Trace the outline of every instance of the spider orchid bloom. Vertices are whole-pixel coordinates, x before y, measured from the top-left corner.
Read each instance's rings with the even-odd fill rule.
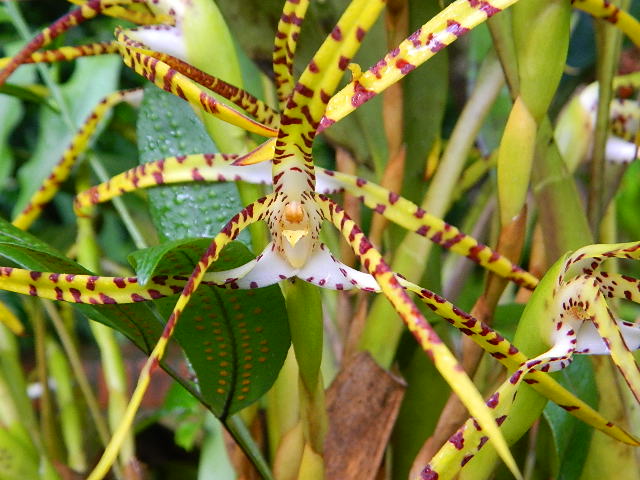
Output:
[[[329,101],[348,64],[359,47],[364,35],[384,7],[384,1],[356,0],[349,5],[336,26],[296,82],[292,77],[292,58],[301,22],[309,1],[286,1],[275,42],[274,67],[278,95],[284,108],[280,116],[239,89],[229,90],[227,85],[166,53],[153,51],[121,30],[117,31],[119,52],[130,67],[158,85],[227,122],[274,139],[256,150],[270,158],[273,193],[245,207],[214,238],[186,283],[161,336],[144,367],[124,418],[91,478],[98,478],[106,472],[119,447],[124,434],[129,428],[149,382],[150,373],[162,357],[180,316],[199,284],[217,277],[206,273],[225,245],[236,238],[240,231],[258,220],[266,220],[274,240],[262,256],[237,270],[223,273],[224,281],[241,286],[261,286],[294,275],[309,279],[319,276],[318,283],[337,288],[346,283],[382,290],[425,351],[432,357],[437,367],[494,442],[505,462],[518,477],[517,468],[503,438],[479,394],[454,357],[411,301],[391,270],[355,223],[332,201],[316,193],[316,172],[312,158],[311,146],[321,124],[326,125],[347,114],[369,98],[396,81],[460,35],[499,10],[486,10],[486,2],[472,6],[459,0],[455,6],[468,16],[468,27],[452,31],[445,15],[434,19],[423,32],[419,32],[401,44],[399,52],[391,52],[381,63],[393,65],[385,75],[394,77],[388,82],[365,92],[358,86],[348,97],[350,106],[333,112],[334,117],[324,121]],[[118,297],[105,296],[105,278],[76,279],[29,272],[29,293],[44,296],[55,292],[57,299],[101,303],[138,301],[174,290],[175,283],[156,293],[140,288],[135,279],[125,283]],[[365,276],[334,261],[318,240],[321,219],[332,221],[353,248],[370,275]],[[440,241],[459,248],[479,262],[501,264],[499,268],[522,275],[522,271],[475,241],[469,244],[466,236],[456,234],[453,238]],[[199,87],[198,83],[219,93],[252,113],[254,120],[218,102]],[[199,156],[205,163],[191,169],[191,180],[203,180],[202,172],[209,162],[214,169],[231,156]],[[383,200],[376,198],[376,191],[366,195],[384,210],[400,203],[398,195],[388,193]],[[408,214],[425,236],[431,226],[420,225],[427,213],[415,206]],[[161,169],[155,177],[156,185],[163,183],[165,162],[159,161],[149,169]],[[25,272],[4,270],[6,283],[10,284]],[[68,285],[79,280],[89,282],[80,289]],[[239,162],[235,165],[222,164],[221,168],[246,168]],[[139,188],[139,177],[129,179],[134,188]],[[434,28],[441,42],[429,46],[434,37]],[[97,8],[107,4],[93,1],[86,4]],[[176,164],[184,163],[186,159],[176,157]],[[443,231],[433,233],[442,239]]]
[[[606,298],[621,298],[640,304],[640,281],[635,278],[602,270],[602,263],[610,258],[640,259],[640,243],[592,245],[582,248],[558,261],[549,271],[535,291],[524,314],[519,327],[530,338],[538,336],[546,340],[549,349],[537,356],[521,363],[494,394],[486,402],[500,426],[508,417],[522,380],[537,388],[544,372],[556,371],[568,367],[576,354],[610,355],[636,399],[640,404],[640,370],[630,351],[640,349],[640,324],[616,319],[607,305]],[[472,418],[467,421],[443,446],[421,473],[421,478],[431,480],[452,478],[460,468],[470,461],[487,442],[487,438]],[[556,403],[572,413],[584,407],[556,401]],[[638,441],[629,436],[624,442],[634,444]],[[600,429],[606,432],[606,426],[600,425]]]
[[[640,349],[640,326],[635,323],[623,321],[615,318],[606,301],[607,298],[619,298],[638,303],[640,299],[638,292],[639,279],[617,273],[604,271],[601,267],[602,263],[609,258],[623,258],[636,260],[640,258],[640,244],[636,243],[611,245],[594,245],[582,248],[567,258],[562,267],[553,295],[552,319],[553,327],[548,337],[549,341],[565,360],[561,359],[547,362],[551,371],[564,368],[571,360],[573,354],[611,355],[613,361],[622,374],[636,398],[640,403],[640,373],[630,351]]]
[[[557,262],[551,270],[557,274],[545,311],[544,319],[538,322],[539,333],[549,346],[549,350],[526,362],[511,377],[510,382],[514,384],[531,371],[553,372],[563,369],[570,365],[575,355],[609,355],[627,383],[636,399],[640,404],[640,370],[631,352],[640,349],[640,324],[617,319],[607,304],[607,298],[616,298],[640,303],[640,282],[637,278],[601,269],[602,263],[611,258],[640,259],[640,242],[618,244],[601,244],[584,247]]]
[[[592,146],[593,133],[595,129],[598,99],[598,82],[593,82],[582,90],[565,108],[560,114],[555,133],[555,138],[567,165],[571,171],[575,170],[581,161],[589,156]],[[613,89],[619,97],[611,101],[609,114],[611,131],[606,143],[605,158],[612,163],[628,163],[638,158],[638,147],[635,143],[635,137],[639,127],[640,113],[635,95],[640,84],[640,75],[636,73],[615,77],[613,83]]]
[[[533,287],[538,281],[495,253],[396,194],[358,178],[314,167],[310,149],[315,135],[397,81],[461,35],[515,1],[473,2],[457,0],[363,74],[355,74],[353,80],[335,96],[331,96],[363,37],[385,4],[381,1],[353,0],[332,32],[297,81],[292,78],[292,60],[301,23],[309,3],[303,0],[286,1],[275,42],[274,63],[277,91],[282,108],[280,115],[247,93],[210,76],[173,55],[158,51],[144,41],[161,45],[148,28],[136,33],[119,29],[114,47],[127,65],[159,86],[210,114],[249,131],[272,138],[247,155],[204,154],[174,157],[138,167],[80,195],[75,205],[79,214],[84,207],[134,189],[180,181],[204,181],[244,180],[272,184],[274,192],[244,208],[216,235],[187,282],[172,278],[152,288],[138,285],[135,278],[117,282],[106,277],[63,277],[59,275],[4,269],[0,278],[3,288],[15,288],[19,277],[26,278],[26,293],[77,302],[104,303],[140,301],[182,291],[161,337],[142,372],[127,413],[92,478],[103,474],[131,423],[148,384],[150,371],[157,366],[184,308],[200,283],[207,282],[245,289],[263,286],[294,276],[333,289],[357,287],[383,292],[449,383],[458,394],[513,471],[517,470],[497,426],[472,383],[402,288],[417,288],[399,280],[354,222],[336,204],[321,194],[345,190],[360,196],[365,203],[392,220],[455,251],[520,284]],[[238,268],[222,272],[206,273],[225,245],[236,238],[240,231],[256,221],[266,220],[273,240],[258,258]],[[132,7],[138,2],[91,0],[45,32],[14,58],[0,76],[1,83],[20,62],[40,61],[34,50],[74,23],[121,5]],[[322,219],[333,222],[356,252],[368,274],[351,269],[334,259],[318,238]],[[253,119],[217,101],[201,87],[209,88],[247,111]],[[471,320],[457,309],[447,306],[452,323],[470,329]],[[422,298],[436,310],[446,301],[421,289]],[[167,29],[173,37],[180,28],[182,11],[169,11],[178,30]],[[158,2],[165,11],[173,2]]]
[[[602,270],[601,265],[606,259],[615,258],[640,259],[640,242],[629,243],[606,245],[592,245],[582,248],[558,261],[549,271],[532,296],[519,327],[529,338],[538,335],[545,339],[550,348],[539,355],[522,363],[487,401],[498,424],[502,424],[510,414],[520,383],[524,381],[536,387],[544,372],[556,371],[568,367],[576,354],[591,355],[610,355],[615,365],[620,371],[636,399],[640,403],[640,371],[630,351],[640,349],[640,324],[615,319],[607,305],[606,298],[622,298],[636,303],[640,302],[639,279]],[[487,438],[473,419],[469,419],[445,444],[421,472],[421,478],[428,480],[440,480],[452,478],[487,442]],[[579,407],[574,404],[557,402],[561,406],[573,414]]]

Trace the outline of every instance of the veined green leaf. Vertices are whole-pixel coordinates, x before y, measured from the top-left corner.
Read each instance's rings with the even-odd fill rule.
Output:
[[[149,201],[152,217],[161,239],[168,240],[215,236],[232,216],[242,209],[236,185],[232,183],[200,184],[193,183],[188,184],[149,189]],[[149,84],[146,89],[138,121],[138,142],[141,164],[170,156],[197,153],[215,153],[219,151],[206,132],[201,122],[186,102]],[[244,243],[249,244],[249,235],[243,232],[238,239]]]
[[[277,285],[254,290],[229,290],[208,286],[202,286],[194,292],[187,308],[183,312],[175,334],[177,340],[183,348],[198,379],[199,388],[208,406],[216,416],[224,418],[259,399],[273,383],[284,361],[290,342],[284,302]],[[171,243],[172,249],[160,246],[138,251],[129,258],[145,277],[182,274],[188,275],[210,242],[206,238]],[[224,249],[211,270],[224,270],[237,267],[253,257],[245,246],[238,242],[233,242]],[[159,308],[165,318],[169,316],[175,302],[174,297],[157,301]]]
[[[199,388],[208,406],[216,416],[224,418],[260,398],[273,383],[284,360],[290,341],[283,298],[278,287],[244,291],[201,286],[194,294],[182,315],[175,334],[198,377]],[[188,276],[210,242],[209,238],[213,237],[242,206],[234,183],[207,183],[154,188],[148,193],[152,216],[161,237],[171,242],[135,253],[131,257],[143,281],[154,275],[182,274]],[[151,86],[146,89],[138,126],[141,161],[146,162],[169,156],[193,153],[217,152],[217,148],[208,136],[202,124],[191,108],[182,100]],[[245,246],[237,241],[225,248],[212,269],[224,270],[236,267],[250,260],[252,256]],[[167,319],[173,307],[174,299],[165,299],[158,302],[163,316]],[[242,234],[239,238],[248,244],[248,235]],[[201,237],[197,239],[183,240],[189,237]]]

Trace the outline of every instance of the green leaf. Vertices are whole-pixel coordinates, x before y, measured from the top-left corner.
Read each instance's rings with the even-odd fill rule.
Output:
[[[428,357],[415,345],[415,341],[407,334],[401,341],[398,351],[398,366],[407,384],[407,387],[393,432],[392,443],[394,453],[393,472],[393,478],[409,478],[409,471],[421,447],[434,430],[438,421],[439,416],[450,394],[451,390]],[[438,335],[446,335],[448,326],[440,325],[438,329]]]
[[[6,83],[0,86],[0,93],[30,102],[42,104],[51,109],[58,114],[60,110],[44,96],[34,89],[13,84]]]
[[[18,480],[26,478],[39,478],[38,466],[40,460],[36,451],[29,445],[24,442],[18,435],[14,435],[10,430],[4,428],[0,430],[0,456],[4,459],[0,464],[0,478],[7,480]]]
[[[183,312],[174,336],[183,349],[198,379],[199,389],[208,406],[217,417],[224,418],[258,400],[273,384],[286,356],[290,342],[285,306],[279,288],[275,286],[252,290],[229,290],[208,286],[201,286],[194,293],[187,307]],[[206,238],[171,243],[172,248],[159,246],[136,252],[130,257],[136,269],[147,278],[152,276],[190,273],[209,243]],[[225,270],[239,266],[254,258],[247,248],[239,242],[232,242],[223,251],[210,270]],[[168,317],[175,303],[174,297],[157,301],[164,318]]]
[[[0,219],[0,256],[19,267],[38,271],[72,274],[90,274],[90,272],[37,238],[16,228],[5,220]],[[155,344],[162,330],[162,325],[147,305],[142,304],[93,306],[76,304],[75,307],[89,317],[121,332],[134,342],[139,348],[148,353]]]
[[[17,96],[0,95],[0,118],[2,118],[2,122],[0,122],[0,190],[4,186],[8,179],[9,175],[13,168],[14,160],[12,151],[8,144],[9,136],[24,114],[24,109]],[[34,80],[35,76],[34,68],[31,66],[27,66],[20,69],[12,75],[12,88],[21,88],[20,85],[28,84]],[[22,42],[12,42],[4,46],[7,54],[12,54],[22,46]],[[2,88],[10,87],[5,84]]]
[[[225,425],[263,476],[271,479],[271,473],[250,435],[242,435],[242,429],[227,416],[260,398],[273,383],[283,363],[290,341],[282,295],[276,286],[267,289],[244,291],[231,291],[210,287],[201,287],[193,294],[188,307],[183,313],[175,335],[180,344],[190,346],[186,354],[198,376],[198,383],[204,399],[203,403],[217,416],[226,420]],[[148,191],[152,218],[162,240],[175,240],[192,237],[213,237],[242,207],[235,184],[190,184],[155,188]],[[148,162],[169,156],[193,153],[214,153],[218,151],[190,106],[180,99],[149,86],[146,90],[138,121],[138,142],[141,162]],[[246,248],[230,246],[222,252],[220,262],[234,261],[223,268],[230,268],[251,258]],[[197,254],[184,248],[176,250],[176,260],[192,267],[206,247],[205,243]],[[163,301],[162,313],[167,317],[173,306],[172,301]],[[243,231],[237,239],[249,245],[249,234]],[[228,360],[220,355],[231,352]]]
[[[76,126],[80,126],[102,98],[116,90],[120,64],[119,58],[111,56],[103,56],[79,59],[75,64],[75,70],[69,81],[59,87],[63,98],[69,108],[72,121]],[[29,161],[19,170],[19,179],[21,187],[20,195],[14,209],[14,213],[21,211],[27,203],[32,194],[37,190],[59,160],[76,132],[72,132],[58,114],[43,106],[40,111],[38,124],[40,128],[37,145]]]
[[[136,271],[136,275],[140,284],[145,285],[154,274],[154,271],[157,275],[166,273],[155,272],[161,268],[161,263],[164,259],[164,268],[176,259],[176,254],[173,250],[189,251],[192,252],[196,249],[201,252],[208,247],[209,242],[204,239],[180,239],[163,243],[163,244],[134,252],[128,257],[130,263]],[[167,273],[173,275],[177,274],[189,275],[194,267],[190,266],[183,271],[171,271]]]
[[[177,186],[166,186],[149,190],[149,200],[152,217],[161,238],[165,240],[215,236],[232,216],[242,209],[235,183],[192,183]],[[188,104],[179,98],[165,92],[152,85],[145,87],[145,94],[138,121],[138,145],[140,152],[140,162],[145,163],[171,156],[198,153],[215,153],[219,151],[207,134],[201,122]],[[238,239],[244,243],[249,244],[249,235],[243,232]]]
[[[275,380],[286,355],[290,342],[283,298],[277,286],[247,291],[201,286],[193,295],[183,314],[175,334],[197,375],[199,388],[208,406],[216,416],[222,418],[252,403],[262,396]],[[131,254],[130,259],[144,282],[153,275],[190,274],[201,255],[210,243],[208,239],[183,240],[189,237],[213,237],[241,207],[236,187],[233,183],[208,184],[154,187],[149,193],[152,216],[161,237],[172,242]],[[146,89],[138,126],[138,138],[142,161],[146,162],[172,155],[218,151],[188,103],[151,86]],[[212,270],[223,270],[233,268],[249,261],[253,256],[242,243],[234,242],[224,249]],[[158,301],[163,317],[168,318],[175,302],[174,298]],[[241,235],[241,240],[248,243],[248,236]]]
[[[0,10],[0,23],[6,23],[10,22],[11,19],[9,15],[8,15],[5,7],[1,7]]]
[[[286,304],[292,341],[299,370],[300,377],[307,391],[312,393],[317,388],[322,357],[323,341],[322,306],[318,287],[300,280],[286,284]]]
[[[449,73],[448,48],[429,60],[427,65],[411,73],[404,81],[404,138],[407,147],[405,172],[402,192],[405,197],[419,204],[426,189],[426,183],[424,179],[424,172],[426,159],[436,140],[440,137],[446,105],[446,100],[449,87],[448,77]],[[431,1],[425,2],[417,0],[410,0],[409,5],[409,12],[410,22],[409,29],[412,33],[423,24],[425,19],[434,16],[440,9],[439,2]]]

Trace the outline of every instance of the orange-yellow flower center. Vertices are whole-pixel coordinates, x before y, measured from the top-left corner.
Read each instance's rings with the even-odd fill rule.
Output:
[[[293,201],[289,203],[284,207],[284,217],[286,221],[291,223],[298,224],[304,219],[304,211],[301,205],[297,201]]]

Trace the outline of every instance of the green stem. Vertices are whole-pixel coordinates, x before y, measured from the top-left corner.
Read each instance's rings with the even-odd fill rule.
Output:
[[[301,470],[306,471],[305,475],[317,475],[322,479],[322,470],[321,465],[318,472],[318,459],[321,459],[328,422],[324,399],[324,391],[322,377],[320,373],[323,339],[322,306],[319,292],[317,287],[302,281],[297,280],[292,282],[286,282],[284,288],[292,342],[299,369],[299,393],[301,408],[301,419],[303,427],[305,446],[305,454],[302,459]],[[306,470],[308,465],[314,465],[310,470]]]
[[[41,309],[33,302],[27,302],[25,306],[28,310],[29,317],[32,323],[34,336],[37,378],[42,390],[40,397],[40,427],[44,449],[48,457],[53,461],[60,460],[62,457],[57,430],[55,426],[51,393],[48,382],[48,374],[46,352],[46,326]]]
[[[0,325],[0,340],[2,344],[0,348],[2,371],[0,378],[0,424],[21,440],[27,445],[31,444],[29,432],[36,441],[39,435],[35,425],[35,418],[30,405],[31,401],[26,394],[26,384],[18,363],[18,370],[7,374],[7,357],[12,357],[17,352],[12,348],[6,348],[7,344],[11,342],[15,348],[15,337],[4,325]],[[22,415],[26,413],[26,418]]]
[[[100,351],[101,362],[109,396],[109,404],[108,411],[109,421],[112,431],[116,429],[127,407],[128,402],[127,377],[121,352],[114,333],[111,329],[94,321],[90,321],[89,325]],[[88,217],[77,218],[78,231],[77,246],[79,263],[94,272],[99,272],[99,248],[96,241],[92,218]],[[135,463],[135,451],[133,433],[129,432],[121,447],[120,454],[120,461],[126,472],[127,467]],[[78,174],[77,189],[81,191],[88,188],[89,178],[87,168],[82,168]]]
[[[297,379],[299,376],[298,369],[292,349],[290,349],[276,381],[270,390],[267,395],[267,433],[272,455],[272,464],[274,464],[278,454],[278,450],[286,434],[294,429],[297,424],[300,417],[300,412]]]
[[[622,37],[622,32],[603,20],[595,20],[596,42],[598,53],[596,65],[596,75],[599,87],[598,102],[593,145],[593,152],[591,160],[587,210],[590,226],[597,240],[599,236],[599,227],[604,211],[605,159],[605,151],[609,130],[609,114],[610,104],[613,96],[612,83],[618,63]],[[614,3],[623,8],[628,6],[628,1]]]
[[[3,466],[3,473],[7,470],[19,471],[26,478],[41,478],[47,480],[59,480],[46,457],[40,459],[38,450],[31,441],[13,398],[12,386],[4,376],[0,375],[0,422],[3,426],[0,430],[0,440],[3,452],[10,452],[10,457],[9,465]],[[44,468],[40,470],[42,461]],[[12,474],[10,478],[16,478]]]
[[[226,427],[233,437],[237,439],[241,445],[247,446],[251,446],[251,448],[245,448],[244,452],[248,455],[252,463],[257,469],[264,480],[275,480],[262,454],[257,448],[253,448],[256,444],[254,440],[251,438],[251,434],[240,416],[236,414],[229,417],[225,423]],[[247,440],[241,442],[242,438]]]
[[[0,324],[0,368],[2,373],[0,377],[5,380],[11,392],[12,402],[20,421],[29,432],[34,441],[38,441],[39,435],[37,423],[31,403],[27,393],[27,385],[21,365],[19,354],[19,348],[14,334],[6,327]],[[3,408],[6,406],[6,402],[0,402]]]
[[[112,202],[122,221],[133,241],[137,249],[143,249],[148,247],[148,245],[133,219],[122,198],[118,197],[114,197]],[[92,169],[97,176],[100,182],[105,182],[109,180],[109,176],[102,164],[93,156],[88,159]]]
[[[532,173],[532,187],[539,213],[539,221],[542,227],[546,254],[549,262],[553,262],[567,251],[576,249],[593,242],[593,238],[574,178],[568,171],[556,144],[552,140],[552,127],[549,120],[545,119],[540,126],[537,142],[534,163],[535,167]],[[546,208],[550,206],[562,206],[562,208]]]
[[[74,398],[73,377],[65,356],[56,342],[48,337],[46,346],[48,363],[50,368],[51,377],[55,382],[56,387],[54,391],[58,405],[60,426],[67,451],[67,462],[70,468],[79,472],[85,472],[87,468],[87,461],[83,447],[83,439],[82,416],[78,405]]]
[[[62,318],[52,302],[47,300],[41,300],[59,338],[72,370],[75,379],[87,405],[91,417],[95,425],[101,444],[105,447],[109,439],[109,431],[106,423],[100,411],[100,407],[91,387],[83,366],[81,357],[72,338]]]

